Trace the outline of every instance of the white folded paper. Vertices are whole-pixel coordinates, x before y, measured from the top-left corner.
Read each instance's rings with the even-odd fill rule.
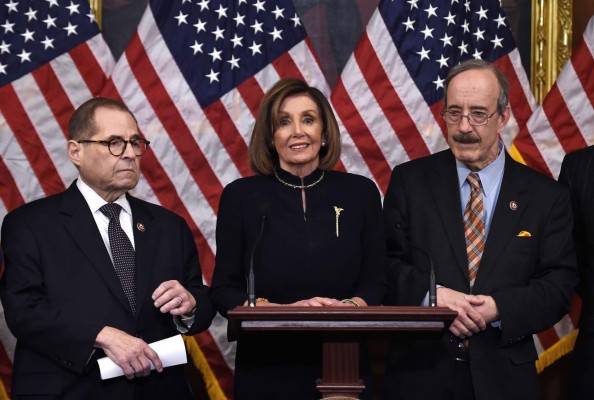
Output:
[[[168,367],[187,363],[187,357],[186,350],[183,339],[181,335],[177,335],[172,337],[151,343],[149,345],[158,355],[162,363],[163,367]],[[123,370],[107,357],[105,357],[97,360],[100,370],[102,380],[110,379],[116,377],[125,375],[124,374]],[[151,362],[151,371],[154,367]]]

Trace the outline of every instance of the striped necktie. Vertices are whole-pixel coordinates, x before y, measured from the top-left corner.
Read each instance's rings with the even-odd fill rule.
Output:
[[[119,220],[119,215],[122,207],[115,203],[107,203],[100,208],[100,211],[109,218],[108,234],[115,272],[120,281],[123,290],[129,302],[132,313],[136,315],[136,274],[135,251],[128,237],[121,227]]]
[[[478,173],[470,173],[467,178],[471,191],[470,198],[466,206],[464,214],[465,237],[468,262],[470,285],[471,292],[474,285],[485,244],[485,231],[484,218],[483,195],[480,185],[480,178]]]

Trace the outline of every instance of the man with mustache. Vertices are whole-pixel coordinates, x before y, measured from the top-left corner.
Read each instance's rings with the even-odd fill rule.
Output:
[[[2,227],[2,247],[4,252],[5,272],[0,283],[0,294],[8,326],[17,339],[13,370],[12,399],[102,399],[131,400],[191,399],[183,365],[163,369],[161,357],[147,344],[181,333],[194,334],[208,328],[214,314],[202,277],[196,246],[186,222],[179,216],[161,207],[138,199],[127,193],[137,185],[140,175],[140,159],[148,149],[149,142],[140,136],[136,119],[125,105],[115,100],[97,97],[85,102],[74,113],[69,123],[68,155],[80,174],[66,191],[22,206],[6,215]],[[101,380],[96,359],[107,356],[124,371],[125,377]],[[151,363],[157,371],[151,372]]]
[[[449,149],[430,156],[405,163],[394,168],[384,203],[390,285],[389,303],[396,305],[426,305],[431,262],[434,267],[437,285],[437,305],[455,310],[459,314],[444,335],[397,336],[391,344],[386,380],[387,399],[539,399],[539,385],[534,363],[538,356],[531,336],[553,325],[568,311],[573,290],[578,278],[572,236],[571,204],[568,191],[555,181],[516,162],[507,154],[499,136],[510,118],[508,81],[496,66],[481,60],[467,60],[451,69],[446,80],[443,117],[447,126]]]

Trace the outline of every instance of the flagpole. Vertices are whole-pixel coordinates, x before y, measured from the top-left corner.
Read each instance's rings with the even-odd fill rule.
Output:
[[[532,35],[533,39],[531,45],[531,68],[530,75],[531,89],[539,105],[555,81],[560,71],[571,55],[572,33],[572,0],[532,0]]]

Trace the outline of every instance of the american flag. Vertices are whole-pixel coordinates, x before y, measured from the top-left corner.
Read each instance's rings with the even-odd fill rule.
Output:
[[[594,144],[594,77],[592,73],[594,66],[594,19],[590,19],[582,38],[574,53],[562,70],[556,81],[545,98],[541,107],[536,110],[529,120],[527,125],[515,139],[514,144],[528,165],[540,171],[556,178],[559,173],[561,164],[564,154],[580,148]]]
[[[67,121],[76,107],[102,90],[114,65],[114,60],[101,35],[86,0],[63,0],[27,1],[6,0],[0,6],[0,220],[8,212],[26,202],[62,191],[77,175],[76,170],[69,161],[66,152]],[[5,387],[10,388],[10,368],[15,342],[1,317],[0,322],[0,376]]]
[[[463,60],[473,57],[495,62],[510,79],[512,120],[501,137],[508,147],[520,128],[526,123],[535,106],[516,46],[503,11],[498,0],[381,0],[332,94],[333,105],[348,134],[343,136],[343,162],[347,170],[372,177],[383,192],[387,188],[391,170],[397,164],[447,148],[445,126],[439,114],[442,108],[443,84],[449,68]]]

